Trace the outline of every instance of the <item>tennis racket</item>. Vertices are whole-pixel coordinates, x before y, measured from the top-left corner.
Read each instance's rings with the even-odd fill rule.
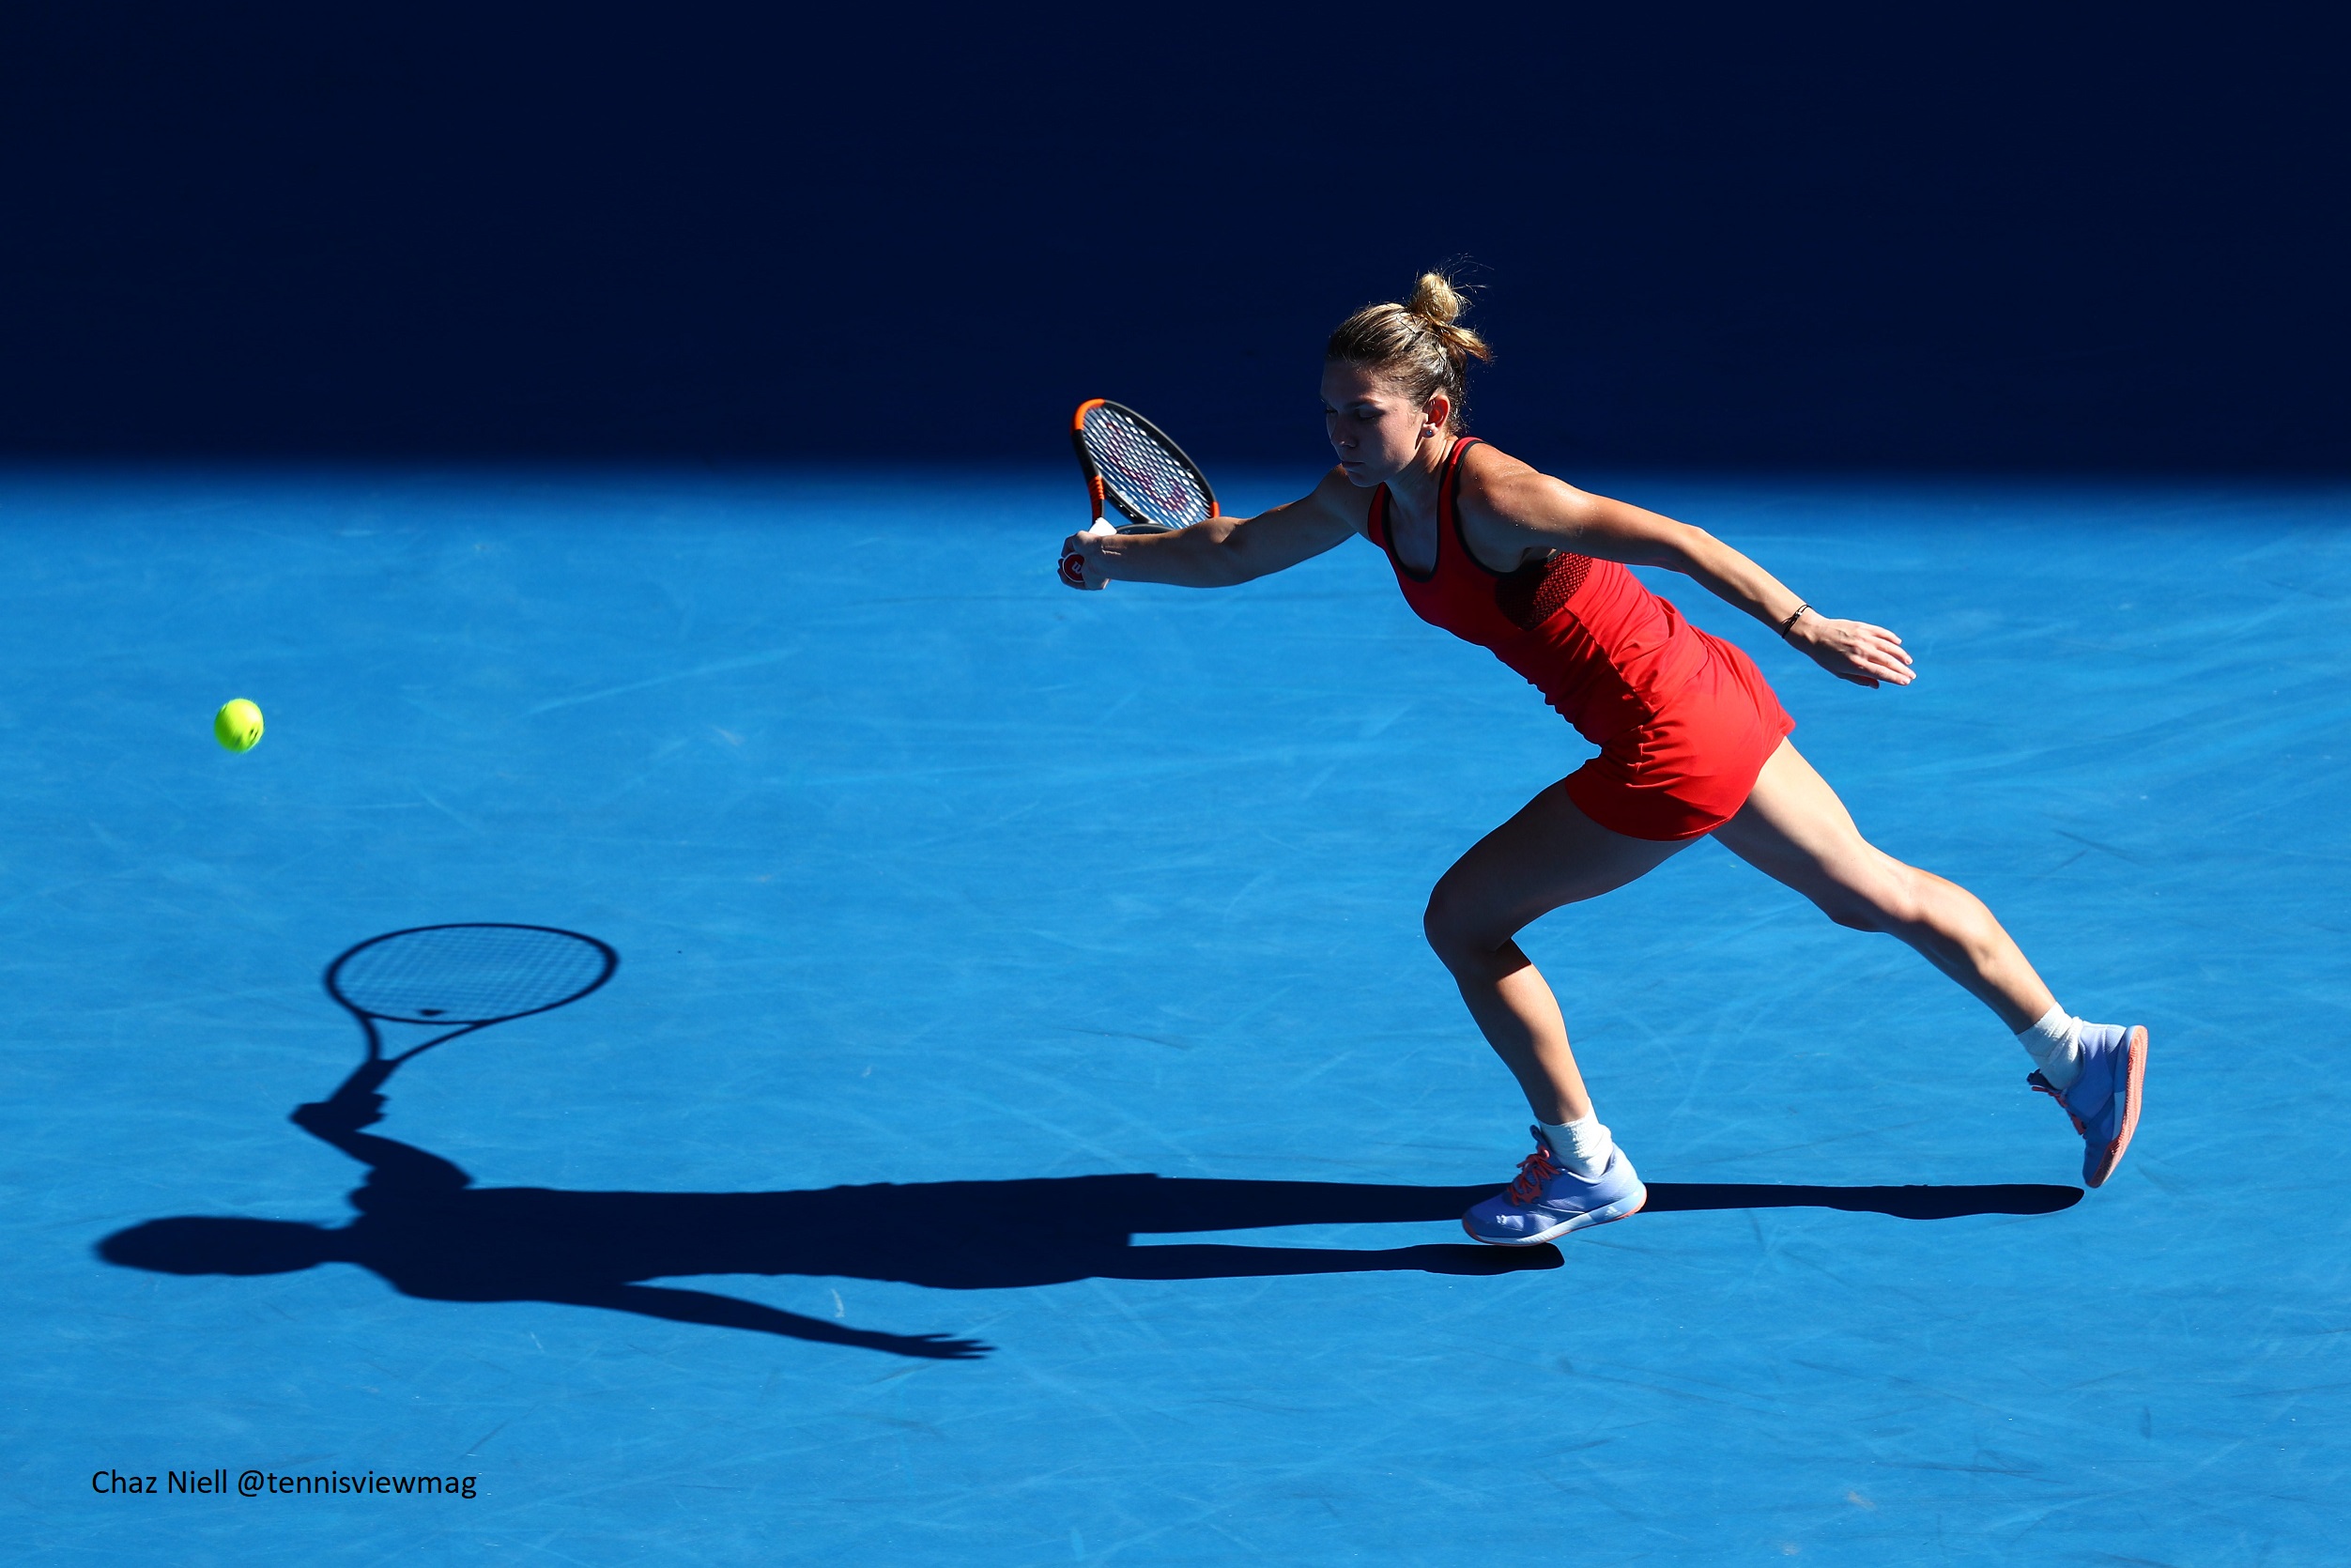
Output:
[[[495,923],[434,925],[392,932],[364,941],[337,957],[325,973],[328,992],[359,1020],[365,1036],[367,1058],[336,1093],[338,1098],[373,1092],[403,1063],[434,1046],[489,1026],[561,1007],[598,990],[614,973],[619,960],[613,948],[592,937],[551,928]],[[436,1031],[431,1038],[388,1055],[382,1027],[387,1022]]]
[[[1153,533],[1172,531],[1222,515],[1206,475],[1172,439],[1140,414],[1121,405],[1099,398],[1081,403],[1073,419],[1072,442],[1087,485],[1093,521],[1088,532]],[[1083,585],[1083,558],[1073,549],[1063,555],[1059,574],[1071,586]],[[1104,517],[1105,502],[1126,520],[1115,525]]]

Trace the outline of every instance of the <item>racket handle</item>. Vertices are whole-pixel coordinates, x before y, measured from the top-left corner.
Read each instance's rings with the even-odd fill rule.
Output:
[[[358,1067],[336,1090],[331,1099],[372,1093],[379,1089],[392,1074],[397,1063],[377,1057],[372,1057]]]
[[[1070,586],[1083,588],[1083,557],[1076,550],[1068,550],[1061,559],[1058,569],[1062,579]],[[1096,515],[1084,532],[1089,535],[1112,535],[1117,531],[1115,527],[1102,516]]]

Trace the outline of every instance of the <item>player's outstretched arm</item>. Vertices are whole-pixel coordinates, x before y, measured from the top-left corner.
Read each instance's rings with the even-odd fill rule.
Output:
[[[1205,588],[1233,585],[1281,571],[1332,549],[1359,531],[1360,498],[1351,510],[1345,503],[1356,490],[1336,469],[1307,497],[1248,518],[1216,517],[1173,532],[1155,534],[1073,534],[1064,545],[1064,554],[1075,554],[1083,563],[1083,588],[1097,591],[1114,579]]]
[[[1894,632],[1869,623],[1824,617],[1755,561],[1705,530],[1631,504],[1582,491],[1522,465],[1486,484],[1476,506],[1486,530],[1532,553],[1547,546],[1629,564],[1658,566],[1686,575],[1719,597],[1766,623],[1835,676],[1861,685],[1909,684],[1913,678],[1911,656]]]
[[[545,1299],[621,1311],[679,1322],[751,1330],[804,1340],[873,1349],[918,1359],[972,1360],[985,1356],[993,1348],[982,1342],[933,1333],[903,1335],[853,1328],[715,1293],[636,1284],[613,1284],[546,1294]]]

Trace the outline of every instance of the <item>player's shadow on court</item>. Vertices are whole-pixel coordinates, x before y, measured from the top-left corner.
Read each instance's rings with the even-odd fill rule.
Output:
[[[347,1085],[331,1099],[298,1108],[294,1121],[369,1168],[351,1200],[360,1214],[343,1226],[196,1215],[151,1221],[108,1236],[96,1250],[110,1263],[177,1274],[265,1275],[340,1261],[367,1268],[407,1296],[446,1301],[551,1301],[941,1360],[985,1355],[988,1345],[938,1334],[899,1335],[797,1314],[733,1297],[642,1282],[709,1275],[854,1277],[958,1290],[1037,1286],[1087,1279],[1174,1280],[1397,1271],[1481,1276],[1561,1266],[1556,1248],[1496,1249],[1467,1242],[1362,1250],[1196,1243],[1134,1245],[1134,1237],[1302,1225],[1451,1221],[1497,1186],[1429,1187],[1180,1178],[1129,1175],[717,1193],[475,1188],[467,1173],[438,1156],[361,1130],[379,1118],[380,1096]],[[1986,1214],[2045,1215],[2078,1202],[2081,1191],[2059,1186],[1826,1187],[1651,1183],[1648,1212],[1818,1207],[1921,1220]]]

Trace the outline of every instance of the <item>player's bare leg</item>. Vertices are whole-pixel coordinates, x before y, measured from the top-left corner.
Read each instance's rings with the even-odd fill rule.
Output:
[[[1962,886],[1897,860],[1866,841],[1832,788],[1790,743],[1784,742],[1766,764],[1742,810],[1713,836],[1733,853],[1807,898],[1840,926],[1897,936],[1991,1008],[2014,1033],[2029,1028],[2055,1001],[2050,990],[1989,909]]]
[[[1556,783],[1473,846],[1439,880],[1429,899],[1423,924],[1430,945],[1452,975],[1470,1012],[1492,1047],[1517,1078],[1534,1113],[1546,1124],[1576,1120],[1593,1114],[1591,1103],[1575,1060],[1560,1010],[1547,983],[1514,939],[1517,931],[1549,911],[1627,885],[1687,845],[1642,840],[1613,833],[1590,821]]]
[[[1515,1075],[1538,1120],[1537,1147],[1510,1189],[1470,1209],[1464,1225],[1478,1239],[1502,1245],[1529,1245],[1636,1212],[1647,1195],[1632,1167],[1598,1121],[1576,1064],[1556,996],[1514,938],[1519,930],[1553,909],[1622,887],[1687,845],[1630,838],[1594,824],[1555,784],[1470,849],[1439,881],[1429,900],[1423,925],[1433,948],[1451,971],[1468,1008],[1489,1043]]]
[[[2037,1064],[2035,1085],[2060,1100],[2088,1143],[2083,1179],[2094,1187],[2110,1176],[2135,1130],[2147,1042],[2144,1027],[2085,1023],[2064,1011],[2021,949],[1980,899],[1958,884],[1897,860],[1865,840],[1834,791],[1790,743],[1783,742],[1763,770],[1741,812],[1713,834],[1731,852],[1810,899],[1841,926],[1897,936],[1992,1009],[2020,1038]]]

